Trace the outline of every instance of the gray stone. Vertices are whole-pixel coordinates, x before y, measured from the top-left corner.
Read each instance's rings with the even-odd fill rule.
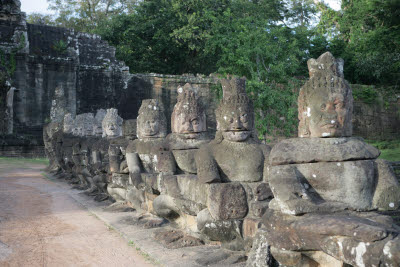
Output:
[[[269,210],[264,216],[264,224],[267,230],[264,234],[270,244],[281,250],[302,252],[303,251],[322,251],[341,261],[354,266],[388,266],[397,266],[399,262],[398,254],[400,241],[397,237],[399,229],[388,217],[373,213],[346,212],[333,214],[308,214],[301,216],[294,216],[286,215]],[[318,258],[312,258],[313,260],[318,262]],[[306,254],[308,257],[313,255]]]
[[[270,246],[266,237],[266,229],[260,228],[262,229],[259,229],[254,239],[252,247],[249,254],[248,259],[246,266],[247,267],[269,267],[273,266],[272,263],[272,257],[270,251]]]
[[[199,246],[205,244],[199,239],[185,234],[181,231],[175,230],[161,230],[154,233],[154,237],[157,241],[161,242],[162,245],[169,249],[175,249],[179,248],[188,247]]]
[[[197,222],[197,227],[201,234],[207,239],[213,241],[220,241],[226,244],[231,242],[235,240],[239,240],[243,241],[241,233],[242,223],[240,220],[218,221],[211,217],[211,215],[208,210],[209,209],[204,209],[198,213],[196,220]]]
[[[355,137],[348,138],[297,138],[284,140],[274,146],[269,157],[269,165],[280,165],[298,163],[327,162],[336,161],[338,162],[352,160],[375,159],[380,155],[379,150],[374,147],[369,145],[359,138]]]
[[[236,182],[237,183],[230,183],[210,184],[209,188],[207,205],[209,210],[212,217],[218,220],[240,219],[245,217],[248,211],[248,207],[246,193],[242,185]]]
[[[67,134],[71,134],[74,127],[74,119],[71,113],[66,113],[68,114],[65,114],[63,122],[63,132]]]

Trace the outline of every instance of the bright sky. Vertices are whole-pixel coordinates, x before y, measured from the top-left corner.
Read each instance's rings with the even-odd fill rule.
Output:
[[[47,0],[21,0],[21,7],[22,11],[28,13],[28,14],[33,12],[46,13],[54,13],[51,11],[47,10],[48,4],[47,5]],[[341,0],[325,0],[325,2],[329,4],[332,8],[336,10],[340,9],[340,6]]]
[[[33,12],[44,13],[54,13],[51,11],[47,10],[48,5],[47,0],[21,0],[21,9],[22,11],[27,13],[28,14]]]

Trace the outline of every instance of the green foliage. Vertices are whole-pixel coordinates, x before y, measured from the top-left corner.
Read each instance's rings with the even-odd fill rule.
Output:
[[[57,53],[61,55],[66,53],[68,46],[68,44],[62,40],[58,40],[60,41],[55,41],[52,47]]]
[[[31,24],[43,25],[47,25],[56,26],[55,19],[52,15],[48,15],[40,13],[34,12],[27,15],[27,22]]]
[[[365,103],[370,104],[375,103],[378,97],[378,91],[372,86],[352,86],[352,88],[354,100],[360,100],[364,102]]]
[[[21,33],[16,39],[18,43],[17,47],[13,47],[9,53],[7,53],[2,49],[0,47],[0,69],[3,69],[7,75],[7,79],[13,76],[15,72],[16,68],[16,57],[15,59],[16,54],[22,50],[26,45],[25,35]]]
[[[346,61],[345,70],[345,76],[351,83],[366,84],[384,84],[397,85],[400,81],[400,5],[400,1],[374,0],[347,0],[342,2],[342,11],[334,11],[324,6],[320,23],[320,31],[332,37],[330,48],[334,55],[342,57]]]
[[[44,21],[44,23],[50,23],[50,25],[75,29],[77,31],[88,32],[90,33],[94,31],[98,25],[106,21],[112,16],[127,13],[132,13],[137,3],[137,0],[48,0],[49,5],[49,9],[57,12],[57,16],[55,18],[43,16],[39,18],[39,21]],[[32,20],[38,17],[33,15]]]
[[[29,164],[33,164],[48,165],[49,161],[47,158],[20,158],[4,157],[0,157],[0,164],[11,164],[15,165],[22,166],[27,163]]]
[[[373,140],[366,140],[366,142],[373,146],[374,146],[380,150],[381,154],[379,158],[384,159],[390,161],[400,161],[400,140],[381,141]]]

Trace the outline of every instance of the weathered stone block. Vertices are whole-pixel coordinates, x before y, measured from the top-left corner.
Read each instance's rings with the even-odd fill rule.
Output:
[[[245,217],[248,211],[248,207],[246,193],[243,187],[240,183],[217,183],[215,184],[210,184],[209,189],[207,203],[208,208],[213,218],[217,220],[221,220],[240,219]]]
[[[207,205],[207,203],[208,189],[209,185],[200,182],[196,175],[177,175],[176,178],[180,193],[184,199],[187,199],[200,204],[203,205]]]

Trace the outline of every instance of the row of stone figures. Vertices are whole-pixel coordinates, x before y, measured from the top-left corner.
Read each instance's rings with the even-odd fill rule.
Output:
[[[110,197],[118,202],[124,202],[137,210],[151,213],[168,220],[172,225],[206,241],[220,241],[225,248],[236,250],[249,250],[248,266],[271,266],[278,263],[285,266],[400,266],[400,229],[389,216],[383,215],[381,211],[398,210],[400,203],[400,187],[392,171],[385,161],[377,159],[380,152],[359,138],[351,137],[352,131],[351,119],[353,103],[352,91],[343,76],[343,61],[335,58],[329,52],[308,61],[310,78],[301,89],[298,102],[299,138],[283,140],[272,148],[259,142],[255,133],[253,106],[245,91],[245,80],[236,78],[222,80],[223,98],[216,109],[217,131],[212,141],[207,133],[205,111],[198,100],[196,89],[188,84],[178,88],[178,98],[172,114],[171,123],[172,133],[167,135],[167,124],[162,103],[154,99],[143,100],[137,120],[121,120],[116,109],[100,110],[94,115],[90,113],[77,115],[74,119],[67,113],[63,125],[51,123],[44,129],[44,137],[52,171],[65,178],[76,182],[78,187],[102,200]]]

